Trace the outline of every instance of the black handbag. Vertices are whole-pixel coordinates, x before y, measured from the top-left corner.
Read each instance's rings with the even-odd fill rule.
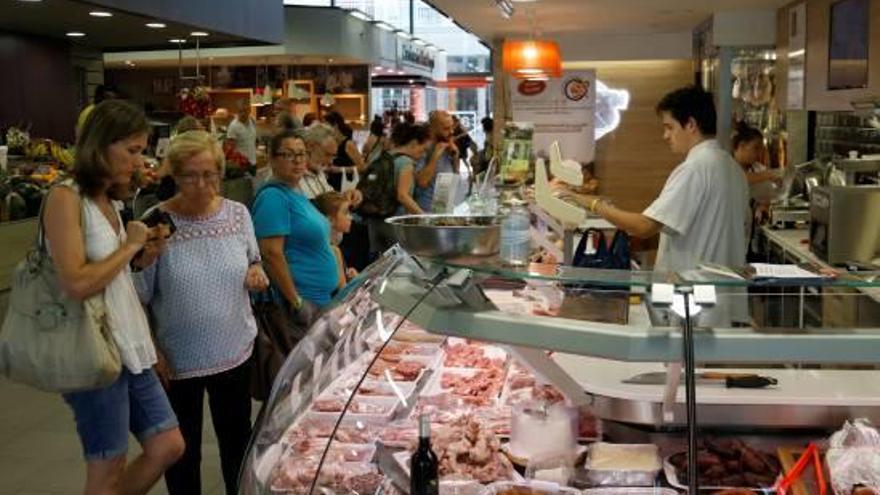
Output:
[[[252,308],[257,326],[257,334],[253,349],[250,390],[252,398],[259,401],[265,401],[269,397],[275,378],[290,353],[307,334],[309,329],[316,319],[316,311],[312,311],[311,303],[303,301],[305,305],[310,305],[309,311],[300,311],[294,314],[282,303],[270,297],[265,297],[265,293],[252,299]]]

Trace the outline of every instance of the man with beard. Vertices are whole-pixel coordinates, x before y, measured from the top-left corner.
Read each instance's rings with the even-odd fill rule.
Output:
[[[458,174],[458,151],[453,138],[454,120],[448,112],[438,109],[430,114],[428,123],[431,135],[431,142],[425,155],[417,164],[415,178],[416,185],[414,198],[424,212],[431,212],[437,174],[442,173],[453,173]]]

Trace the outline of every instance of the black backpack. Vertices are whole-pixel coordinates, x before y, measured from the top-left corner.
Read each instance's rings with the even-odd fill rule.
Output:
[[[386,218],[393,215],[397,210],[399,203],[397,196],[397,186],[395,178],[395,168],[394,161],[397,156],[383,150],[380,155],[370,163],[366,171],[361,177],[357,187],[362,193],[363,199],[359,212],[365,216],[377,218]]]

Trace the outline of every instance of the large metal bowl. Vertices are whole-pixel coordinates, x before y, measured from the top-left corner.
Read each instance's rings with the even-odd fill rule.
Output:
[[[407,215],[388,218],[386,222],[392,226],[396,237],[402,248],[411,254],[428,257],[443,258],[452,258],[464,256],[491,256],[499,253],[500,233],[500,218],[493,216],[461,216],[437,214],[427,214],[425,215]]]

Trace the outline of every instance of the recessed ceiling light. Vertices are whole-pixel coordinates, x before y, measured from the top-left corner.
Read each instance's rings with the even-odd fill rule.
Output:
[[[410,85],[414,84],[415,81],[413,79],[409,79],[408,82]]]
[[[74,32],[68,32],[65,34],[69,37],[84,37],[86,33],[73,31]]]
[[[190,35],[194,37],[204,37],[209,36],[209,33],[202,31],[195,31],[190,33]]]
[[[169,42],[177,44],[184,43],[188,40],[184,39],[174,38],[175,39],[170,39]]]
[[[166,24],[157,22],[151,22],[146,24],[146,27],[154,29],[161,29],[166,27]]]
[[[376,71],[383,71],[384,69],[384,67],[380,66],[375,66],[374,69]]]
[[[114,15],[112,13],[104,11],[93,11],[89,12],[89,16],[95,17],[106,18],[111,17]]]
[[[405,73],[405,72],[400,70],[396,72],[398,73],[396,74],[400,75],[404,75]]]

